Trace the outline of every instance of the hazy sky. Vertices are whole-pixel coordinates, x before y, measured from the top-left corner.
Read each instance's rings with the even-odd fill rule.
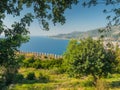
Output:
[[[37,20],[34,21],[31,25],[29,29],[31,33],[30,35],[33,36],[43,36],[48,35],[46,36],[53,35],[64,33],[69,33],[75,31],[83,31],[92,30],[97,28],[104,27],[106,26],[107,22],[106,18],[107,14],[103,13],[103,9],[108,8],[108,9],[112,7],[113,6],[109,6],[99,5],[94,7],[88,8],[84,8],[78,4],[77,6],[73,6],[73,8],[69,10],[67,9],[65,13],[66,19],[66,23],[63,25],[57,24],[55,27],[51,22],[50,25],[50,31],[45,31],[41,30],[40,26]],[[10,16],[6,16],[8,17],[5,20],[5,24],[8,26],[16,20],[18,19],[19,21],[19,16],[18,18],[14,18]],[[28,10],[26,10],[31,12],[31,9]],[[27,11],[23,11],[24,14]]]

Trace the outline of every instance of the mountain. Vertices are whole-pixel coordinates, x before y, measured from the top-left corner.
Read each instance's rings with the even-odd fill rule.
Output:
[[[76,39],[81,39],[89,37],[91,37],[95,39],[96,39],[104,35],[105,37],[105,39],[109,40],[107,39],[116,40],[120,40],[120,25],[118,26],[113,26],[112,25],[111,30],[105,30],[107,28],[99,28],[94,30],[90,30],[85,32],[80,32],[76,31],[71,33],[65,34],[59,34],[54,36],[50,36],[54,38],[67,39],[73,39],[71,38]],[[104,31],[100,33],[101,30],[104,30]]]

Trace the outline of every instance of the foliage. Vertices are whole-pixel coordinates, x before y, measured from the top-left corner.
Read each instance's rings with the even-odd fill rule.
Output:
[[[41,69],[39,68],[44,69],[48,69],[56,67],[61,67],[63,59],[62,61],[62,59],[58,59],[44,60],[36,59],[32,57],[33,58],[30,58],[24,59],[22,63],[22,67],[27,67],[25,68],[30,67],[32,67],[37,69]]]
[[[35,78],[35,73],[34,72],[30,72],[29,74],[28,72],[26,79],[31,80],[35,80],[36,76]]]
[[[29,66],[37,69],[39,69],[43,67],[42,64],[42,60],[38,59],[35,59],[35,62],[30,65],[32,66]]]
[[[60,67],[55,67],[53,68],[51,73],[56,74],[62,74],[66,72],[66,69],[62,66]]]
[[[108,73],[112,73],[113,69],[117,64],[117,61],[116,63],[114,52],[110,50],[105,50],[103,45],[100,40],[94,40],[90,38],[87,38],[87,39],[79,41],[75,40],[70,41],[69,45],[68,45],[66,53],[64,55],[64,62],[67,64],[65,64],[69,74],[74,76],[87,75],[92,75],[94,79],[95,83],[97,79],[102,77],[103,76],[107,76]]]
[[[68,0],[70,1],[66,0],[60,1],[56,0],[52,1],[54,0],[28,0],[30,1],[26,0],[9,0],[11,1],[6,0],[2,0],[1,2],[0,0],[0,9],[1,7],[0,13],[5,16],[5,11],[8,14],[15,16],[20,16],[22,9],[23,11],[26,5],[26,8],[30,8],[35,12],[33,13],[31,12],[32,15],[39,20],[39,21],[43,26],[44,28],[48,30],[49,28],[49,26],[48,21],[52,21],[54,24],[59,23],[64,24],[65,22],[65,18],[64,14],[65,10],[69,8],[70,10],[73,4],[77,4],[78,2],[78,0]],[[29,18],[30,17],[26,18],[29,19]],[[30,24],[29,22],[28,24]]]
[[[66,34],[61,34],[63,35],[59,34],[51,37],[56,38],[60,38],[60,39],[64,37],[66,39],[79,39],[77,38],[82,39],[89,37],[95,38],[94,37],[98,38],[102,38],[103,35],[103,39],[105,37],[108,37],[106,38],[108,42],[109,41],[112,41],[110,40],[114,41],[118,41],[119,42],[120,41],[119,38],[120,34],[118,33],[114,34],[115,32],[119,32],[119,29],[117,28],[120,28],[120,25],[116,26],[111,26],[111,31],[107,32],[104,32],[106,28],[107,27],[103,28],[99,28],[87,31],[82,32],[80,31],[76,31]]]
[[[109,86],[107,82],[101,79],[99,80],[97,80],[96,89],[97,90],[109,90]]]
[[[23,67],[33,67],[33,64],[35,61],[34,57],[30,57],[32,58],[27,58],[23,59],[22,64]]]
[[[28,29],[27,29],[30,25],[33,20],[33,19],[37,18],[39,21],[43,26],[44,29],[45,27],[45,30],[49,30],[48,20],[49,21],[51,20],[54,24],[59,23],[64,24],[65,22],[64,12],[67,8],[71,8],[72,4],[77,4],[77,0],[69,0],[71,1],[66,0],[62,1],[50,0],[0,0],[0,36],[2,35],[4,36],[2,38],[0,37],[0,67],[4,67],[7,69],[3,72],[6,72],[1,76],[3,76],[7,84],[11,76],[13,74],[17,73],[18,66],[18,60],[16,59],[16,55],[15,53],[17,50],[21,45],[23,43],[27,42],[29,39],[28,35],[29,33]],[[31,6],[34,11],[34,13],[30,12],[31,13],[26,12],[20,20],[21,21],[15,21],[12,25],[11,23],[11,28],[8,28],[7,25],[4,25],[4,20],[5,20],[7,15],[11,15],[14,17],[19,16],[21,15],[21,11],[25,9],[25,5],[27,9],[28,8],[31,8]],[[10,80],[9,84],[12,83],[12,80]],[[9,72],[7,74],[6,71]],[[12,70],[12,74],[11,72]],[[17,70],[14,70],[15,69]],[[13,72],[14,71],[16,72]],[[8,75],[9,74],[11,75]]]
[[[27,40],[28,42],[28,36],[26,35],[28,32],[26,28],[26,24],[32,22],[31,21],[32,17],[26,15],[26,17],[29,17],[29,19],[26,19],[25,17],[21,19],[21,21],[17,23],[16,21],[14,24],[13,24],[11,29],[7,28],[2,28],[2,31],[0,31],[5,33],[5,37],[4,38],[0,38],[0,65],[1,67],[5,67],[6,68],[3,74],[3,76],[5,76],[4,78],[6,82],[6,85],[9,85],[13,81],[11,76],[13,75],[13,77],[16,72],[17,74],[17,69],[19,68],[18,61],[17,56],[16,58],[16,53],[14,53],[18,50],[17,49],[21,44],[26,42]],[[24,22],[23,20],[24,18]],[[27,23],[26,22],[27,20]]]
[[[14,83],[18,83],[23,82],[21,81],[25,78],[24,77],[23,75],[18,73],[19,74],[16,74],[14,79]]]
[[[54,59],[52,60],[43,60],[41,63],[41,65],[43,69],[47,69],[57,67],[61,67],[62,63],[63,60],[61,59],[55,59],[57,60]]]
[[[119,49],[118,45],[116,45],[116,50],[115,53],[117,62],[118,60],[118,66],[114,69],[116,69],[116,73],[120,73],[120,47]]]
[[[99,5],[111,6],[115,6],[117,7],[113,7],[106,9],[107,8],[103,9],[103,10],[104,13],[108,14],[109,12],[109,14],[106,18],[108,21],[109,19],[108,27],[107,25],[107,30],[111,30],[111,25],[120,25],[120,8],[118,6],[120,3],[120,1],[118,0],[102,0],[104,1],[96,0],[86,0],[88,1],[84,0],[83,1],[83,6],[85,7],[89,7]]]
[[[99,86],[93,86],[93,83],[91,75],[87,76],[84,76],[80,78],[76,78],[78,79],[71,77],[71,78],[66,74],[65,73],[61,74],[51,73],[53,69],[43,69],[27,68],[20,68],[19,73],[23,75],[24,75],[25,78],[27,74],[32,71],[34,72],[36,76],[36,80],[29,80],[25,79],[19,84],[20,83],[13,84],[10,86],[8,90],[32,90],[30,89],[35,90],[58,90],[56,89],[63,90],[97,90],[97,88],[103,88],[100,90],[104,89],[107,90],[108,87],[111,90],[118,90],[120,89],[119,85],[120,87],[120,82],[119,80],[120,74],[112,74],[111,78],[101,78],[101,80],[96,84]],[[43,80],[43,83],[41,79],[41,82],[38,77],[40,76],[42,76],[38,74],[41,73],[43,77],[48,78],[49,81],[44,82]]]
[[[0,0],[0,37],[3,33],[5,37],[1,38],[0,39],[0,67],[5,67],[7,72],[9,72],[3,74],[5,81],[9,81],[7,79],[11,78],[11,74],[17,73],[18,66],[18,62],[16,58],[15,52],[17,51],[18,47],[20,47],[22,43],[24,43],[28,41],[29,37],[27,35],[29,34],[29,30],[28,32],[27,28],[33,20],[35,18],[37,18],[42,25],[45,30],[49,30],[49,21],[52,21],[54,24],[59,23],[64,24],[66,19],[65,18],[64,14],[65,10],[69,8],[70,9],[74,3],[76,5],[78,2],[78,0]],[[25,5],[27,9],[28,8],[32,7],[34,13],[27,13],[20,21],[16,22],[14,22],[11,26],[11,28],[8,28],[6,25],[5,26],[3,21],[5,20],[7,14],[10,15],[15,16],[13,17],[19,16],[21,15],[21,11],[24,10]],[[113,18],[113,22],[114,20],[116,24],[119,24],[119,17],[120,15],[119,10],[120,12],[119,8],[112,9],[112,11],[117,15]],[[83,0],[83,4],[84,6],[89,5],[87,6],[97,5],[99,0],[89,0],[84,2],[84,0]],[[105,0],[104,4],[105,3],[107,5],[115,5],[116,3],[118,4],[120,3],[119,0]],[[111,16],[107,17],[109,19],[110,17]],[[10,74],[10,77],[9,76],[8,74]],[[106,10],[103,11],[106,12]],[[12,73],[10,72],[11,70],[12,72]],[[14,70],[15,69],[17,70]]]
[[[0,88],[1,88],[5,87],[5,83],[3,77],[2,79],[0,75]]]
[[[39,78],[39,82],[45,83],[49,81],[49,76],[45,75],[44,75],[41,73],[39,73],[38,80]]]
[[[0,86],[2,85],[6,86],[12,83],[14,83],[14,81],[16,74],[17,71],[16,68],[10,67],[8,68],[7,66],[7,68],[3,66],[1,67],[0,68],[0,83],[1,81]],[[2,88],[1,87],[1,89],[2,89]]]
[[[20,54],[16,55],[18,62],[19,66],[24,66],[22,65],[23,63],[24,58],[25,60],[25,55],[18,55]]]

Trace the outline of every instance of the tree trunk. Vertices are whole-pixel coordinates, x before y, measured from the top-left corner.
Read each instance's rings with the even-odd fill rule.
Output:
[[[92,73],[93,79],[93,85],[96,86],[97,82],[98,79],[96,75]]]

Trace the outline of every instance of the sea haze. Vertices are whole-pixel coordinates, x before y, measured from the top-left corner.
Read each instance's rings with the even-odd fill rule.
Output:
[[[22,44],[22,46],[20,48],[21,51],[30,52],[35,52],[46,53],[53,54],[62,55],[65,51],[68,44],[69,40],[57,39],[52,38],[48,37],[30,37],[30,38],[29,42],[28,42],[24,44]]]

